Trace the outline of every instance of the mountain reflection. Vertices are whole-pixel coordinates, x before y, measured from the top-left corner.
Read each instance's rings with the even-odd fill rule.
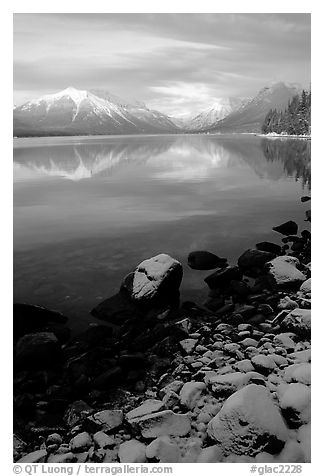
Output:
[[[139,165],[146,165],[153,169],[153,177],[179,181],[206,179],[214,168],[250,167],[259,177],[274,180],[287,176],[302,180],[303,185],[310,187],[310,141],[300,140],[270,140],[247,136],[187,136],[148,136],[81,139],[76,143],[64,141],[59,143],[54,140],[45,145],[28,143],[18,142],[18,146],[14,150],[14,162],[17,174],[32,176],[36,174],[64,178],[75,181],[103,175],[112,175],[124,167]]]

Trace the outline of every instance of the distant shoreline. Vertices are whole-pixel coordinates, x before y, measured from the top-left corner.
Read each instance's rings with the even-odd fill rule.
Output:
[[[311,140],[311,135],[298,135],[280,134],[271,133],[269,134],[256,133],[254,134],[261,137],[270,138],[268,139],[275,138],[281,138],[286,139],[284,138],[294,139],[298,139]]]

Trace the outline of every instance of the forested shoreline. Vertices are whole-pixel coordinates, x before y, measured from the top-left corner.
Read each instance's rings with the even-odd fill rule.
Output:
[[[301,94],[295,95],[288,104],[287,108],[283,111],[275,109],[271,109],[266,116],[262,128],[262,133],[266,134],[269,133],[274,133],[286,135],[311,135],[311,91],[302,90]]]

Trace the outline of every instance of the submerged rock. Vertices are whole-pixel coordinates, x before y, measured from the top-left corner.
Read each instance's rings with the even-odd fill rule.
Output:
[[[274,243],[265,241],[266,242],[261,242],[256,244],[257,251],[258,250],[263,251],[279,255],[281,254],[281,246],[278,245]]]
[[[219,267],[224,267],[227,263],[227,258],[220,258],[216,255],[212,253],[205,251],[192,251],[188,256],[188,264],[192,269],[199,270],[208,270],[213,269]]]
[[[290,235],[296,235],[298,231],[298,224],[293,221],[288,221],[271,229],[279,233],[287,236]]]

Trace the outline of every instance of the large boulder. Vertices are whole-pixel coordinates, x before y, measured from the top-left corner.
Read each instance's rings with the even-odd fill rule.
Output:
[[[272,454],[278,453],[283,447],[288,437],[288,430],[278,409],[273,402],[270,395],[265,387],[253,384],[250,384],[232,395],[225,402],[221,410],[208,424],[208,435],[220,445],[224,453],[228,455],[233,453],[239,455],[245,455],[254,456],[259,453],[265,451]]]
[[[294,286],[299,285],[306,280],[306,276],[296,267],[299,265],[299,261],[297,258],[290,256],[280,256],[268,262],[266,266],[270,277],[273,284],[277,286]]]
[[[293,221],[288,221],[271,229],[281,234],[286,236],[291,235],[296,235],[298,231],[298,224]]]
[[[188,254],[188,264],[192,269],[199,270],[208,270],[220,267],[224,267],[227,263],[227,258],[220,258],[216,255],[212,253],[205,251],[195,251]]]
[[[281,324],[282,328],[288,331],[293,332],[297,334],[301,337],[306,338],[310,337],[311,333],[311,310],[305,309],[296,308],[291,311],[283,320]]]
[[[275,258],[275,254],[255,249],[247,249],[238,259],[238,265],[245,273],[248,272],[254,271],[257,269],[263,269],[264,265],[269,261]]]
[[[20,338],[17,343],[15,356],[16,364],[22,367],[27,367],[31,366],[41,368],[51,365],[55,366],[60,362],[61,352],[61,347],[57,338],[53,333],[47,332],[37,332],[39,333],[27,334]]]
[[[179,295],[179,287],[181,283],[183,272],[181,263],[173,258],[166,254],[160,254],[140,263],[134,271],[125,277],[121,287],[122,291],[126,292],[131,301],[145,307],[153,307],[156,305],[168,305],[178,303]]]
[[[240,269],[236,266],[228,266],[218,270],[213,273],[205,278],[205,281],[209,287],[209,288],[214,289],[221,287],[226,286],[233,280],[240,280],[242,277],[242,273]]]

